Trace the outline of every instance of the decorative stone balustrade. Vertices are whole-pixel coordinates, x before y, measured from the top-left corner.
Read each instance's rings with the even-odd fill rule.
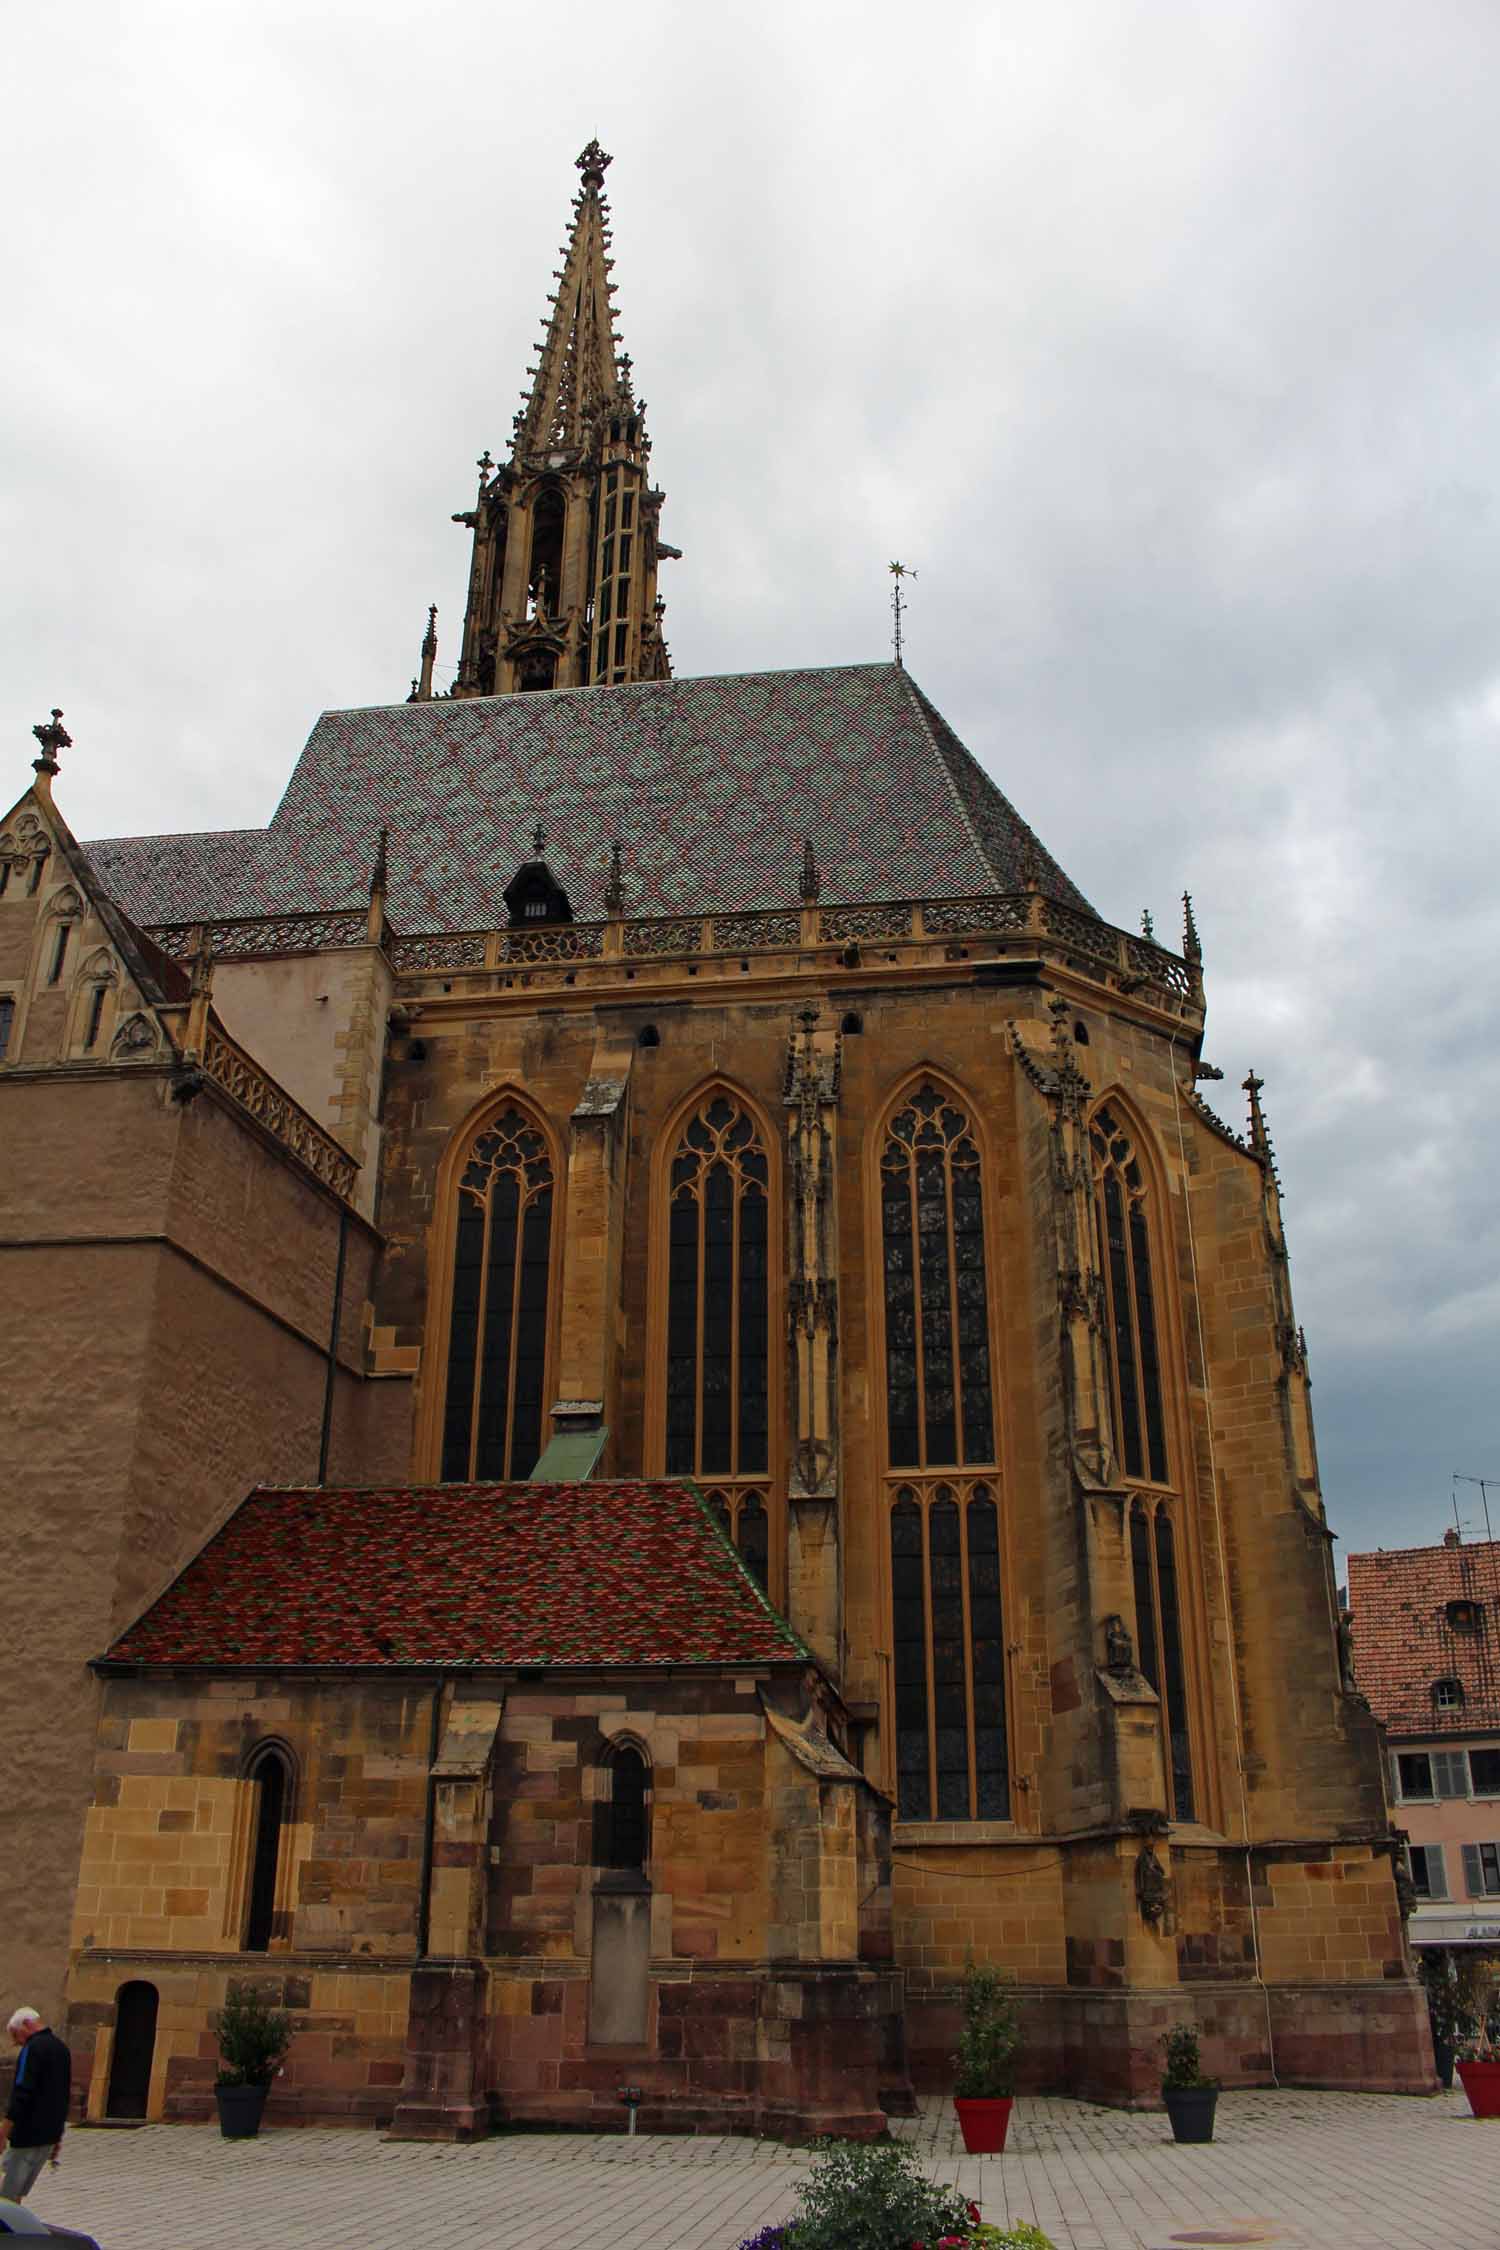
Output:
[[[556,965],[687,961],[704,957],[912,944],[931,939],[1031,939],[1048,950],[1060,950],[1096,973],[1113,973],[1121,990],[1147,989],[1178,1003],[1194,1003],[1202,990],[1196,966],[1160,947],[1034,892],[1021,892],[977,898],[729,912],[719,915],[660,917],[560,924],[548,927],[399,935],[387,928],[385,946],[395,971],[406,977]],[[191,958],[203,934],[215,959],[230,960],[346,949],[368,942],[367,917],[352,912],[152,927],[149,935],[175,959]]]

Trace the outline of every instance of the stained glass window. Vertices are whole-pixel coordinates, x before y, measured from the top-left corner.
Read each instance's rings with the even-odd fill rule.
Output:
[[[708,1096],[684,1127],[673,1156],[669,1187],[665,1413],[665,1465],[668,1473],[733,1477],[766,1473],[769,1447],[769,1301],[768,1158],[753,1119],[726,1093]]]
[[[476,1135],[459,1182],[441,1474],[446,1482],[528,1477],[541,1453],[554,1170],[546,1138],[534,1121],[513,1104]]]
[[[1099,1260],[1105,1288],[1120,1459],[1126,1476],[1164,1483],[1170,1481],[1145,1181],[1131,1139],[1107,1106],[1096,1113],[1091,1131]]]
[[[888,1443],[891,1467],[956,1466],[995,1460],[994,1423],[980,1158],[966,1115],[928,1081],[898,1111],[888,1126],[880,1162]]]
[[[989,1485],[976,1481],[963,1502],[953,1484],[942,1482],[930,1488],[898,1484],[890,1512],[893,1682],[898,1814],[906,1820],[1007,1819],[1010,1810],[998,1508]]]
[[[1171,1808],[1174,1818],[1187,1822],[1195,1818],[1191,1749],[1174,1537],[1169,1502],[1134,1502],[1130,1518],[1131,1558],[1139,1668],[1161,1698]]]

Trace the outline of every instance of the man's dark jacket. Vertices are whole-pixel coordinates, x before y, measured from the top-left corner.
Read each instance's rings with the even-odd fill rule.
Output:
[[[70,2048],[48,2028],[35,2030],[20,2049],[12,2093],[6,2114],[12,2123],[11,2145],[20,2149],[54,2145],[64,2132],[69,2102],[71,2074]]]

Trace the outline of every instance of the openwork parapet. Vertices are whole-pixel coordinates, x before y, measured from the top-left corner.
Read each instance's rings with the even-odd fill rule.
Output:
[[[204,923],[149,926],[147,933],[169,958],[190,959],[203,939],[216,960],[236,959],[348,949],[367,943],[368,919],[364,911],[333,914],[294,915],[250,920],[223,920]]]
[[[358,1164],[215,1023],[209,1022],[201,1058],[202,1070],[292,1153],[320,1180],[345,1200],[353,1198]]]

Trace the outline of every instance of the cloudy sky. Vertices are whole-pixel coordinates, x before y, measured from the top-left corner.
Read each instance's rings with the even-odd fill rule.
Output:
[[[1436,1539],[1452,1517],[1453,1471],[1500,1476],[1500,1198],[1496,1194],[1500,513],[1500,13],[1490,0],[1168,0],[674,4],[538,9],[411,0],[75,0],[10,16],[0,172],[8,215],[0,384],[0,694],[13,790],[29,780],[30,726],[56,701],[75,737],[59,798],[80,836],[264,823],[318,710],[404,695],[430,600],[439,602],[443,674],[455,658],[476,454],[503,448],[588,137],[610,148],[619,303],[667,494],[669,633],[678,674],[877,659],[888,652],[887,559],[915,565],[909,667],[1106,917],[1176,939],[1180,890],[1193,889],[1206,955],[1215,1100],[1239,1125],[1246,1068],[1263,1073],[1314,1380],[1328,1508],[1350,1546]]]

